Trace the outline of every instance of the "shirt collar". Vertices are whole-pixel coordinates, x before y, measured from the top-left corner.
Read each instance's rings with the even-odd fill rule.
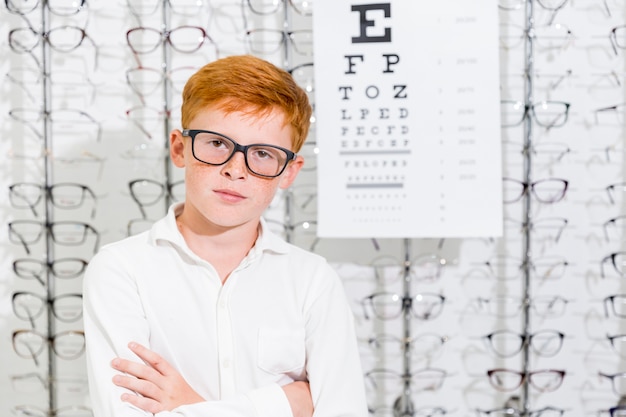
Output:
[[[150,231],[150,239],[153,244],[158,244],[158,241],[168,241],[174,244],[186,252],[191,253],[182,235],[178,229],[176,222],[176,218],[182,211],[185,204],[182,202],[172,204],[169,208],[166,216],[155,222]],[[282,238],[273,232],[268,226],[264,218],[261,218],[259,234],[253,247],[246,258],[250,260],[254,259],[264,252],[273,252],[279,254],[286,254],[289,250],[289,244]]]

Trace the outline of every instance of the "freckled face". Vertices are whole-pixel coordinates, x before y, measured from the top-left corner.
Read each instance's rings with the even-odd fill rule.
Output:
[[[197,161],[192,154],[191,137],[183,137],[180,131],[174,131],[170,138],[170,145],[172,161],[176,166],[185,168],[186,197],[184,211],[188,221],[223,228],[230,228],[252,223],[255,228],[261,215],[271,202],[278,188],[286,188],[293,182],[303,163],[302,156],[290,163],[280,177],[266,178],[254,175],[247,169],[243,153],[238,151],[225,165],[213,166]],[[227,114],[218,109],[208,108],[201,112],[192,120],[187,128],[215,131],[231,138],[241,145],[257,143],[269,144],[291,149],[292,141],[292,128],[288,125],[284,125],[282,112],[274,111],[261,119],[238,112]]]

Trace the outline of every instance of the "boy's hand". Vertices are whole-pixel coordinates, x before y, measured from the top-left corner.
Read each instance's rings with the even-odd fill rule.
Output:
[[[303,381],[296,381],[281,387],[287,396],[292,410],[293,417],[312,417],[314,411],[309,384]]]
[[[181,405],[191,404],[205,401],[202,397],[193,390],[176,369],[172,366],[159,355],[143,346],[133,342],[129,344],[129,349],[146,363],[142,364],[128,360],[119,358],[114,359],[111,364],[113,368],[128,375],[117,375],[113,377],[113,384],[133,391],[141,395],[134,395],[126,393],[122,395],[121,399],[145,411],[155,414],[162,411],[169,411]]]

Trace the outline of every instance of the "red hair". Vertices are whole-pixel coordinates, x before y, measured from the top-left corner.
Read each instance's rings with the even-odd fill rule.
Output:
[[[208,107],[215,106],[226,113],[241,112],[257,117],[262,117],[277,109],[284,114],[284,122],[292,127],[293,134],[292,143],[293,151],[298,152],[306,139],[308,133],[312,111],[306,92],[297,84],[289,73],[262,59],[249,55],[235,55],[216,60],[200,68],[187,82],[183,91],[183,103],[181,108],[183,128],[187,128],[191,120],[201,111]]]

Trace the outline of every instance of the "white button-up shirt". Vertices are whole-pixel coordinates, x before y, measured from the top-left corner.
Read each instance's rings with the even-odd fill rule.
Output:
[[[261,232],[254,247],[223,285],[213,266],[193,253],[188,247],[176,226],[175,217],[183,208],[180,204],[171,207],[166,217],[156,222],[150,230],[105,246],[91,260],[84,278],[84,324],[87,341],[87,364],[92,406],[96,417],[124,417],[150,414],[121,401],[120,396],[125,390],[114,385],[111,380],[116,372],[109,364],[117,356],[137,360],[127,346],[130,341],[136,341],[157,352],[180,372],[185,380],[207,401],[178,407],[170,412],[161,412],[157,416],[248,417],[291,417],[289,402],[280,386],[296,380],[309,380],[316,417],[346,416],[365,417],[367,413],[363,380],[352,315],[340,279],[323,258],[289,244],[269,231],[262,221]]]

